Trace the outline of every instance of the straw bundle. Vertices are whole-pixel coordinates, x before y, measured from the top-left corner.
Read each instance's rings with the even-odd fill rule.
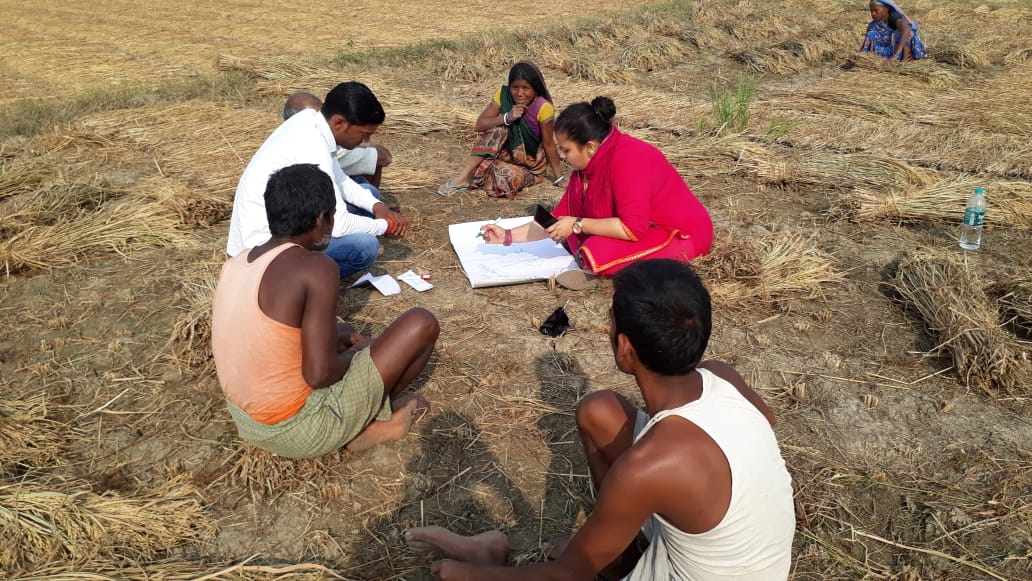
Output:
[[[782,75],[788,75],[802,71],[816,63],[832,61],[840,55],[850,54],[854,41],[854,36],[851,31],[837,30],[825,30],[810,38],[801,39],[795,34],[790,40],[786,40],[772,46],[760,47],[750,47],[744,50],[731,52],[731,58],[747,66],[754,72],[769,72]]]
[[[700,274],[707,282],[714,300],[725,307],[757,299],[769,301],[793,295],[816,296],[820,294],[824,285],[843,281],[843,275],[834,269],[832,257],[816,248],[812,241],[797,233],[775,233],[759,239],[736,239],[726,235],[718,237],[708,255],[695,261]]]
[[[310,76],[318,73],[322,70],[299,62],[295,59],[281,57],[243,58],[225,54],[219,54],[216,59],[216,67],[220,70],[229,71],[234,70],[246,72],[263,79],[270,80],[276,80]]]
[[[1027,337],[1032,338],[1032,276],[1025,276],[1002,281],[994,285],[992,289],[994,293],[999,296],[1000,306],[1006,323],[1011,324],[1019,330]]]
[[[468,109],[443,105],[428,107],[425,100],[419,100],[417,104],[410,104],[391,107],[387,112],[387,116],[383,128],[385,132],[407,134],[424,135],[436,132],[455,133],[472,131],[478,115]]]
[[[874,154],[849,154],[833,156],[808,156],[798,155],[788,158],[777,159],[772,156],[750,156],[742,154],[739,171],[758,178],[764,183],[781,185],[796,184],[831,190],[866,188],[877,190],[926,186],[934,180],[934,174],[890,157]]]
[[[559,67],[566,74],[577,79],[605,83],[627,83],[634,79],[633,73],[624,66],[611,64],[591,56],[584,55],[564,59]]]
[[[10,237],[29,227],[53,223],[56,218],[64,214],[91,210],[103,205],[106,200],[121,194],[100,184],[98,180],[94,179],[89,181],[57,182],[39,185],[37,189],[0,201],[0,231]]]
[[[1032,56],[1032,47],[1023,47],[1011,51],[1005,55],[1003,61],[1005,65],[1012,66],[1027,62]]]
[[[218,478],[215,482],[225,479],[231,488],[248,490],[253,495],[274,498],[284,493],[302,490],[312,486],[321,486],[340,475],[340,464],[348,452],[343,450],[316,458],[295,460],[278,456],[247,443],[242,443],[235,455],[235,459],[227,472]]]
[[[620,60],[630,66],[641,71],[651,71],[681,60],[684,54],[678,42],[660,37],[649,37],[624,48],[620,55]]]
[[[203,265],[199,274],[182,281],[180,295],[183,304],[180,308],[180,313],[172,327],[170,336],[162,351],[180,364],[204,373],[210,372],[213,361],[211,349],[211,328],[212,306],[220,265],[212,263]]]
[[[232,209],[232,200],[229,196],[211,193],[205,189],[189,187],[184,183],[160,176],[144,179],[134,190],[142,197],[151,198],[157,203],[176,213],[183,224],[196,227],[207,228],[224,219]]]
[[[193,487],[178,479],[130,497],[111,492],[99,495],[65,482],[57,491],[37,482],[0,483],[0,530],[5,541],[0,547],[0,567],[7,571],[30,570],[58,559],[72,563],[85,563],[97,558],[116,561],[152,559],[163,551],[190,541],[205,539],[213,534],[215,527],[196,499]]]
[[[20,472],[27,468],[53,465],[69,440],[77,437],[77,431],[48,417],[47,398],[43,393],[12,400],[0,400],[0,474],[9,475]]]
[[[395,163],[389,167],[389,171],[383,178],[383,189],[391,192],[427,189],[434,185],[438,180],[437,175],[432,172],[422,169]]]
[[[781,75],[790,75],[805,70],[806,64],[799,59],[784,51],[773,49],[755,50],[754,48],[735,52],[730,55],[733,60],[746,66],[753,72],[760,73],[768,72]]]
[[[125,199],[105,205],[96,210],[78,210],[57,215],[53,223],[28,226],[0,242],[0,261],[8,273],[28,268],[46,268],[73,263],[82,257],[112,251],[121,252],[133,246],[183,247],[190,235],[183,230],[177,217],[166,209],[152,204],[141,204],[139,199]]]
[[[977,386],[995,397],[998,389],[1009,391],[1022,385],[1030,366],[1029,358],[1014,338],[1002,330],[999,313],[979,282],[965,264],[948,254],[924,251],[909,255],[900,262],[892,284],[906,305],[914,309],[938,344],[933,351],[948,353],[959,376],[966,384]]]
[[[664,132],[678,139],[678,146],[682,147],[688,142],[682,137],[698,133],[698,119],[712,117],[712,104],[708,97],[700,96],[694,101],[690,95],[678,90],[661,91],[637,86],[633,84],[605,85],[567,77],[561,77],[549,83],[549,88],[558,101],[569,104],[578,101],[591,101],[595,96],[604,95],[614,99],[618,112],[616,122],[623,128],[647,128]]]
[[[935,60],[956,66],[962,69],[973,69],[991,66],[990,59],[984,49],[959,40],[950,38],[951,39],[940,39],[933,48],[932,56]]]
[[[712,135],[702,139],[694,139],[687,142],[683,139],[667,140],[659,138],[653,140],[662,150],[670,162],[684,175],[711,175],[717,173],[730,173],[734,171],[736,162],[744,158],[756,159],[770,156],[770,150],[760,143],[732,134],[727,135]]]
[[[31,194],[40,188],[53,181],[55,176],[55,168],[50,164],[37,160],[30,162],[3,162],[0,166],[0,202],[20,194]],[[0,222],[6,224],[6,220]]]
[[[953,86],[958,84],[959,80],[955,73],[931,59],[925,59],[903,63],[886,63],[885,59],[862,54],[850,59],[847,66],[882,74],[891,74],[905,78],[901,82],[919,81],[935,88],[944,88]]]
[[[889,192],[857,191],[849,194],[843,199],[843,203],[855,218],[861,220],[875,220],[888,217],[909,220],[934,221],[958,224],[963,215],[966,201],[975,187],[985,187],[988,205],[986,216],[986,223],[1022,229],[1032,229],[1032,184],[1025,182],[986,181],[973,178],[958,178],[939,182],[931,186],[914,190],[894,190]]]

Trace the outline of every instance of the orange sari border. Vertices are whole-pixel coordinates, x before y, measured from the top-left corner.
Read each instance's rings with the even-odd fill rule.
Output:
[[[591,268],[593,273],[598,274],[615,266],[639,260],[668,246],[675,237],[683,239],[689,239],[691,235],[680,236],[680,229],[673,229],[664,242],[651,248],[643,250],[625,257],[614,260],[598,267],[595,259],[590,250],[582,243],[579,250],[588,262]]]

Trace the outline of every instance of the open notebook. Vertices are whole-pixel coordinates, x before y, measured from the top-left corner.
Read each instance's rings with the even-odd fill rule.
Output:
[[[563,246],[548,239],[526,243],[515,243],[508,247],[498,244],[487,244],[478,234],[480,228],[490,220],[449,225],[449,237],[459,259],[462,268],[473,288],[518,284],[548,279],[564,271],[578,269],[576,262]],[[497,224],[504,228],[513,228],[531,221],[531,217],[503,219]]]

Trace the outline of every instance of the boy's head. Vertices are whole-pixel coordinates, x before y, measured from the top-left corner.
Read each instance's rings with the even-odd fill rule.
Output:
[[[270,176],[264,195],[266,211],[270,232],[274,236],[297,236],[310,231],[317,226],[317,220],[321,214],[332,220],[335,208],[335,197],[332,179],[315,164],[296,164],[279,169]]]
[[[666,259],[640,261],[623,269],[614,278],[614,294],[611,313],[613,346],[615,351],[620,335],[625,335],[641,363],[652,372],[665,376],[685,375],[693,371],[702,359],[707,346],[711,330],[711,304],[709,295],[701,280],[687,263]]]

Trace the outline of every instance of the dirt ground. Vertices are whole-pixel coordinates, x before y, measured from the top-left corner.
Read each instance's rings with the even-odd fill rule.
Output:
[[[614,367],[606,333],[611,284],[580,293],[554,289],[543,283],[472,290],[447,240],[448,223],[528,215],[535,204],[554,204],[563,192],[545,182],[508,201],[469,191],[445,200],[432,192],[464,162],[474,117],[503,82],[508,64],[527,56],[540,63],[558,106],[604,93],[615,98],[621,127],[662,147],[712,214],[719,235],[714,259],[698,265],[714,295],[714,333],[707,356],[732,363],[776,411],[778,436],[794,480],[798,522],[791,579],[1032,579],[1032,425],[1028,376],[1009,389],[980,388],[959,377],[941,338],[890,286],[900,258],[928,248],[961,260],[985,282],[1032,273],[1032,212],[989,225],[979,253],[956,248],[956,220],[889,215],[872,221],[845,210],[858,192],[923,191],[936,184],[975,180],[987,185],[992,223],[995,190],[1030,196],[1032,108],[1019,85],[1031,70],[1026,36],[1032,9],[1018,1],[909,3],[936,61],[886,68],[852,58],[867,20],[865,4],[822,0],[678,2],[623,13],[618,4],[515,3],[529,15],[525,28],[501,32],[497,19],[396,8],[384,17],[380,2],[352,2],[357,15],[377,13],[389,27],[361,26],[342,43],[313,7],[297,16],[250,3],[159,5],[148,16],[132,3],[106,2],[92,15],[71,6],[38,11],[0,0],[14,32],[0,41],[0,111],[24,127],[34,111],[47,111],[36,129],[5,129],[0,150],[0,250],[8,271],[0,280],[0,400],[17,402],[43,395],[47,408],[32,423],[0,409],[0,436],[23,425],[60,442],[44,462],[0,460],[0,513],[3,487],[18,480],[54,490],[85,490],[109,498],[128,498],[179,477],[188,482],[207,522],[143,559],[128,549],[58,549],[8,566],[11,576],[118,571],[127,578],[188,578],[230,567],[224,576],[270,577],[289,564],[321,565],[349,579],[428,579],[425,557],[408,552],[400,536],[407,527],[436,523],[467,534],[498,527],[511,536],[516,564],[540,560],[547,540],[574,531],[594,503],[572,417],[577,400],[590,391],[612,388],[640,401],[633,382]],[[426,307],[442,321],[438,350],[414,389],[432,401],[432,411],[405,439],[367,452],[291,463],[241,444],[226,410],[208,352],[206,318],[213,278],[222,262],[233,188],[248,158],[277,124],[283,96],[300,88],[320,93],[350,77],[367,81],[385,103],[389,120],[375,138],[395,153],[382,190],[413,222],[404,241],[385,241],[375,272],[430,271],[434,290],[385,298],[368,289],[341,290],[338,315],[374,334],[406,307]],[[737,245],[791,238],[817,258],[825,280],[786,289]],[[745,76],[758,80],[749,122],[741,129],[719,131],[710,92]],[[89,215],[122,204],[165,211],[172,225],[136,218],[119,242],[86,229]],[[536,328],[557,306],[566,306],[574,328],[559,339],[543,337]],[[895,183],[896,170],[868,170],[864,159],[898,159],[928,182]],[[1032,358],[1030,338],[1010,325],[1004,329],[1019,358]],[[83,47],[67,64],[81,79],[48,63],[59,46]],[[968,42],[960,22],[975,22],[994,37]],[[806,173],[819,159],[838,184]],[[219,54],[239,57],[234,65],[214,66]],[[762,168],[773,160],[783,171],[774,178]],[[814,17],[824,23],[816,38],[809,34]],[[205,88],[176,93],[177,83]],[[962,209],[966,186],[952,203]]]

